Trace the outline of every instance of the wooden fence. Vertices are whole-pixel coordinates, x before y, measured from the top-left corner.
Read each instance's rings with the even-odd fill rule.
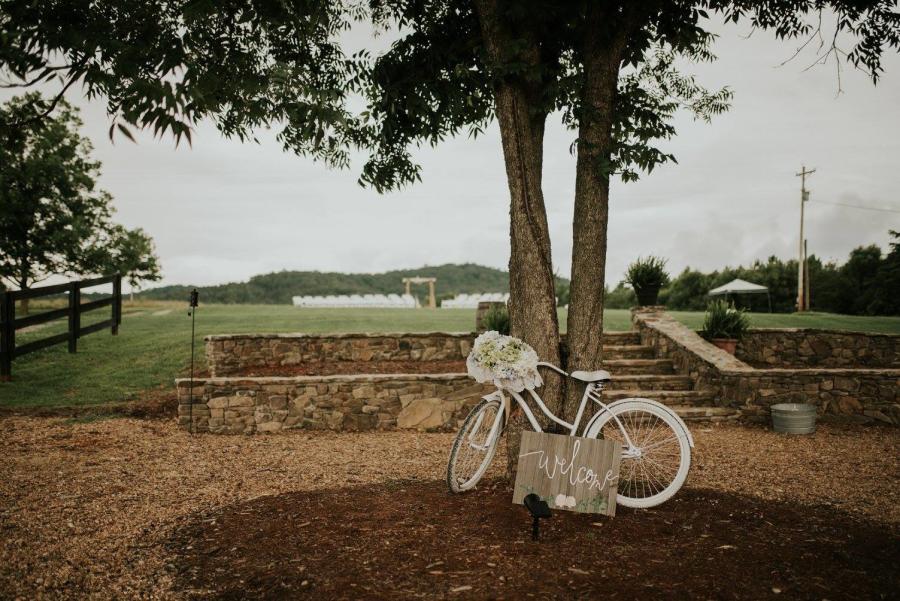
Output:
[[[80,337],[108,328],[114,336],[118,333],[122,313],[121,276],[117,274],[109,276],[17,291],[7,291],[0,294],[0,380],[9,380],[11,376],[12,360],[38,350],[58,344],[67,343],[69,353],[77,352],[77,342]],[[15,314],[15,303],[20,300],[38,298],[68,293],[68,307],[46,311],[17,318]],[[23,328],[63,318],[68,318],[68,327],[66,332],[50,336],[16,346],[16,331]],[[81,290],[108,283],[114,284],[112,296],[84,303],[81,302]],[[111,319],[81,327],[81,314],[111,305]]]

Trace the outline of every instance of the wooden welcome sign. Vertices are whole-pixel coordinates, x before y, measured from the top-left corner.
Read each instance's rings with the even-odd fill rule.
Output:
[[[622,446],[613,441],[525,431],[522,435],[513,502],[523,504],[525,495],[535,493],[553,509],[561,509],[578,512],[614,515]]]

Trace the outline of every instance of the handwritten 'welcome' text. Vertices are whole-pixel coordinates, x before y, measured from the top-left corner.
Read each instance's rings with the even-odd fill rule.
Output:
[[[581,446],[581,440],[575,440],[572,449],[571,458],[561,458],[555,454],[552,466],[548,455],[542,450],[525,453],[520,455],[520,459],[533,455],[539,455],[538,466],[546,474],[547,478],[552,480],[558,477],[567,478],[571,485],[587,483],[589,489],[603,490],[608,484],[617,480],[618,476],[614,474],[612,469],[608,471],[603,479],[591,469],[585,466],[581,466],[575,469],[575,461]]]

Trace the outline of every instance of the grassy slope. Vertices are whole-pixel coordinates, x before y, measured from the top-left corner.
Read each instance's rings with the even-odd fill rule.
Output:
[[[114,337],[102,331],[80,339],[78,354],[68,356],[64,344],[21,358],[13,363],[14,382],[0,383],[0,407],[31,406],[72,406],[116,402],[132,398],[144,390],[170,386],[174,376],[185,375],[190,353],[190,321],[184,303],[127,303],[119,336]],[[306,309],[274,305],[207,305],[200,308],[197,317],[197,341],[202,365],[202,336],[210,334],[254,332],[378,332],[469,331],[474,325],[474,310]],[[823,314],[791,315],[754,314],[752,318],[755,327],[818,327],[900,333],[900,318],[874,318]],[[608,310],[605,317],[607,330],[627,330],[630,326],[628,310]],[[64,330],[64,324],[56,323],[37,331],[19,333],[18,342],[22,343]],[[702,322],[702,313],[675,312],[674,316],[691,327],[699,327]],[[102,311],[92,315],[89,321],[104,319],[108,313]],[[564,324],[562,312],[559,321]]]

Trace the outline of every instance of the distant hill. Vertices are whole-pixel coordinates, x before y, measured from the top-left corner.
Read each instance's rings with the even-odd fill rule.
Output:
[[[371,274],[352,274],[311,271],[284,271],[254,276],[249,281],[230,283],[213,286],[198,287],[202,301],[208,303],[243,304],[291,304],[293,296],[300,295],[382,294],[403,293],[402,278],[414,276],[437,277],[436,292],[439,299],[452,297],[459,293],[508,292],[509,288],[508,272],[502,270],[471,264],[448,264],[444,265]],[[186,300],[193,286],[165,286],[144,291],[137,296],[144,299],[167,300]],[[423,301],[427,293],[427,286],[413,286],[413,292]]]

